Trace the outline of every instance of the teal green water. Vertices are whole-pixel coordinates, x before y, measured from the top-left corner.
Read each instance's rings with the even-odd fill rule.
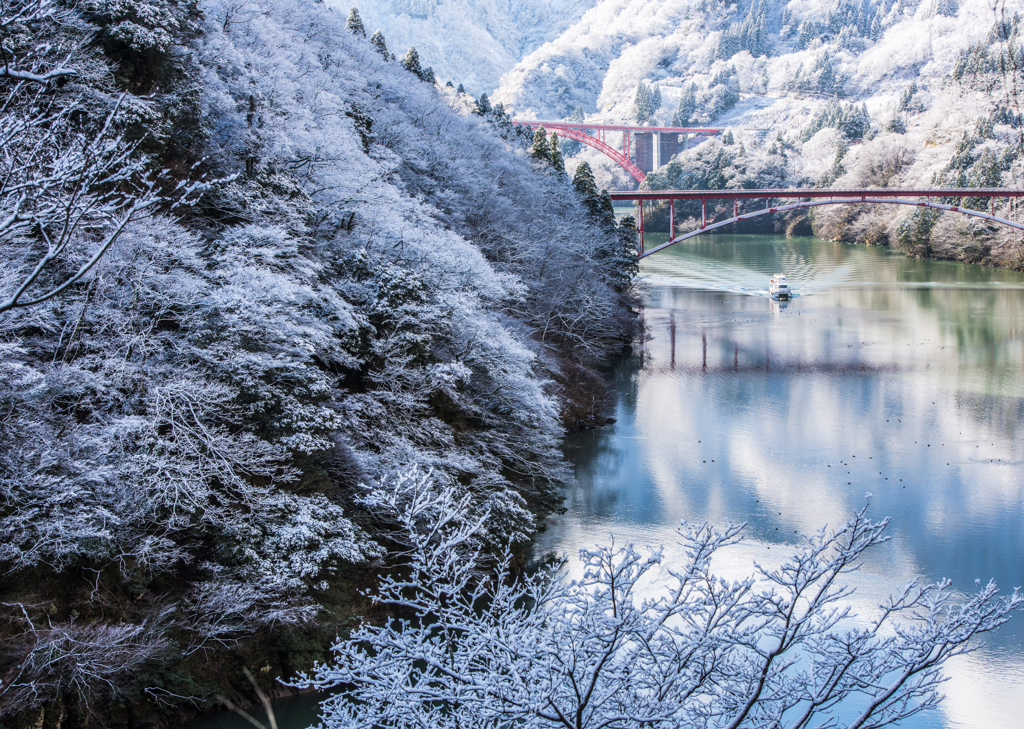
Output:
[[[717,566],[728,575],[748,573],[752,559],[769,563],[804,533],[842,522],[871,495],[871,514],[891,517],[891,542],[878,549],[855,579],[855,608],[864,613],[898,585],[918,574],[931,581],[949,577],[962,590],[993,577],[1006,590],[1024,583],[1024,275],[971,265],[909,259],[882,249],[776,236],[722,236],[698,238],[644,259],[646,343],[614,371],[618,398],[615,425],[570,436],[566,446],[578,478],[567,499],[568,510],[540,537],[539,550],[574,555],[579,548],[615,539],[673,548],[678,521],[748,522],[748,543]],[[903,726],[986,729],[1020,727],[1024,702],[1024,615],[1020,615],[978,651],[951,663],[944,707]],[[786,305],[767,298],[768,278],[785,272],[796,297]]]

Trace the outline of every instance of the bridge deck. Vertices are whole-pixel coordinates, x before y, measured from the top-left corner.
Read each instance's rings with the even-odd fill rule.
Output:
[[[608,194],[613,200],[638,201],[638,257],[643,258],[689,238],[739,222],[763,215],[825,205],[870,203],[874,204],[918,206],[964,214],[1024,231],[1024,223],[995,216],[995,198],[1024,198],[1024,189],[990,188],[930,188],[796,189],[774,189],[613,191]],[[644,201],[669,201],[669,241],[649,251],[645,246]],[[698,229],[676,236],[674,203],[686,200],[701,201],[701,221]],[[731,199],[733,203],[733,217],[709,223],[707,219],[707,200]],[[980,198],[991,199],[991,213],[934,201],[931,198],[959,198],[961,206],[963,198]],[[740,199],[765,199],[765,208],[739,214]],[[790,203],[771,205],[773,200],[790,199]]]
[[[696,133],[717,134],[725,130],[722,128],[700,127],[657,127],[633,125],[611,125],[607,124],[569,121],[533,120],[512,119],[512,123],[527,125],[532,127],[543,126],[547,129],[560,128],[589,129],[608,131],[627,131],[639,133]]]
[[[791,199],[814,198],[840,198],[853,200],[863,198],[949,197],[996,197],[1017,198],[1024,197],[1024,189],[988,188],[877,188],[850,189],[788,188],[784,189],[731,189],[709,190],[680,190],[608,191],[612,200],[690,200],[713,199]]]

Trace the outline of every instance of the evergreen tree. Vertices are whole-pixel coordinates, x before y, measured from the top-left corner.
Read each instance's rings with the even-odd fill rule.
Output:
[[[763,0],[758,0],[751,5],[746,19],[738,31],[739,45],[741,49],[749,51],[755,57],[769,55],[771,50],[770,39],[767,17],[767,10]],[[720,55],[719,58],[727,58],[731,56]]]
[[[818,33],[814,23],[808,22],[801,22],[798,32],[797,47],[801,49],[809,48],[814,41],[818,37]]]
[[[418,54],[418,53],[414,47],[410,47],[406,54],[403,58],[401,64],[404,69],[414,74],[418,77],[422,78],[423,71]]]
[[[386,45],[385,39],[381,31],[377,30],[370,38],[370,42],[379,53],[387,60],[391,60],[391,55]]]
[[[692,84],[685,88],[681,97],[677,111],[673,119],[673,125],[679,127],[686,127],[691,125],[694,114],[697,108],[696,93],[697,89],[696,84]]]
[[[366,38],[366,32],[356,7],[352,7],[346,23],[346,29],[355,34]]]
[[[422,68],[418,53],[414,47],[410,47],[404,58],[402,59],[401,64],[403,68],[417,76],[422,81],[433,85],[436,81],[435,75],[431,67]]]
[[[597,213],[601,221],[604,222],[608,230],[614,230],[616,226],[614,207],[613,203],[607,190],[603,189],[598,198],[597,209]]]
[[[574,188],[585,200],[596,199],[598,195],[597,185],[590,164],[583,160],[577,167],[573,176],[572,184]]]
[[[786,38],[793,33],[793,14],[788,5],[783,9],[782,22],[782,28],[780,32],[781,37]]]
[[[557,133],[553,132],[550,138],[550,148],[549,152],[551,164],[555,171],[564,174],[565,170],[564,159],[561,150],[559,149]]]
[[[645,83],[642,80],[638,85],[634,96],[635,114],[637,120],[641,122],[645,120],[644,112],[647,105],[647,96],[649,95],[649,91]]]
[[[876,15],[872,22],[870,30],[870,38],[874,41],[878,41],[882,35],[882,25],[880,16]]]
[[[464,85],[460,82],[456,90],[458,94],[465,94],[466,92]]]
[[[504,139],[509,140],[514,139],[519,132],[519,127],[513,124],[511,118],[505,109],[502,103],[498,102],[487,117],[490,122]]]
[[[547,138],[546,130],[541,125],[534,134],[531,152],[531,156],[535,159],[551,163],[550,150],[550,145]]]
[[[884,126],[882,130],[899,134],[906,134],[906,125],[901,116],[897,114],[888,122]]]
[[[635,97],[636,118],[640,122],[644,122],[651,118],[660,105],[661,100],[660,91],[657,87],[653,88],[648,87],[645,82],[641,81],[638,85]]]
[[[616,233],[607,244],[598,249],[598,257],[614,264],[606,267],[609,272],[610,284],[613,289],[621,293],[628,291],[639,269],[637,254],[638,230],[634,216],[629,215],[624,217],[617,227]]]
[[[587,162],[583,161],[577,167],[573,177],[572,183],[575,190],[580,195],[593,219],[610,232],[615,230],[615,219],[614,210],[611,199],[606,190],[598,192],[595,179],[591,167]]]
[[[492,106],[485,92],[476,103],[476,108],[475,113],[482,116],[492,112]]]
[[[731,130],[727,130],[722,137],[722,144],[728,146],[734,144],[735,140]]]

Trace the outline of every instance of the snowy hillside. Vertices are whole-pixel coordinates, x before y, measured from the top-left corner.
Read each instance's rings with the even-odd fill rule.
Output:
[[[653,120],[669,123],[687,89],[696,84],[699,92],[713,90],[716,80],[736,87],[741,101],[728,113],[710,113],[698,121],[767,128],[814,109],[813,99],[838,95],[850,99],[870,98],[872,114],[882,113],[911,78],[939,81],[951,71],[957,52],[986,38],[996,17],[987,0],[934,0],[882,0],[876,3],[821,0],[759,0],[734,4],[703,0],[604,0],[558,38],[533,52],[503,77],[497,98],[521,112],[535,112],[540,118],[565,116],[581,104],[585,113],[609,120],[633,119],[637,83],[658,84],[663,102]]]
[[[497,87],[499,78],[525,56],[545,42],[556,38],[596,4],[597,0],[486,0],[470,3],[457,0],[373,0],[357,3],[352,0],[333,0],[329,4],[347,13],[351,4],[357,4],[369,33],[380,29],[387,40],[390,50],[400,57],[411,46],[416,47],[425,65],[431,66],[442,83],[450,79],[457,85],[462,82],[472,94],[489,93]]]

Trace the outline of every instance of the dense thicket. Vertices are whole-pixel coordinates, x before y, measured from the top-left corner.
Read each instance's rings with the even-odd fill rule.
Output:
[[[461,94],[438,88],[426,72],[412,73],[343,15],[306,0],[91,3],[86,17],[43,0],[0,2],[5,70],[0,76],[3,180],[22,181],[0,189],[1,218],[28,223],[1,229],[0,299],[16,302],[0,317],[0,713],[6,726],[139,722],[158,709],[208,702],[248,663],[271,679],[308,663],[360,601],[355,589],[389,547],[386,526],[363,513],[358,500],[410,465],[427,468],[466,497],[472,511],[489,514],[480,538],[496,547],[525,539],[558,500],[558,486],[568,477],[558,447],[572,388],[631,335],[630,224],[622,229],[550,164],[534,160],[500,107],[474,115]],[[52,210],[85,210],[61,228]],[[51,218],[35,203],[47,179]],[[55,250],[51,231],[60,228],[64,245]]]

